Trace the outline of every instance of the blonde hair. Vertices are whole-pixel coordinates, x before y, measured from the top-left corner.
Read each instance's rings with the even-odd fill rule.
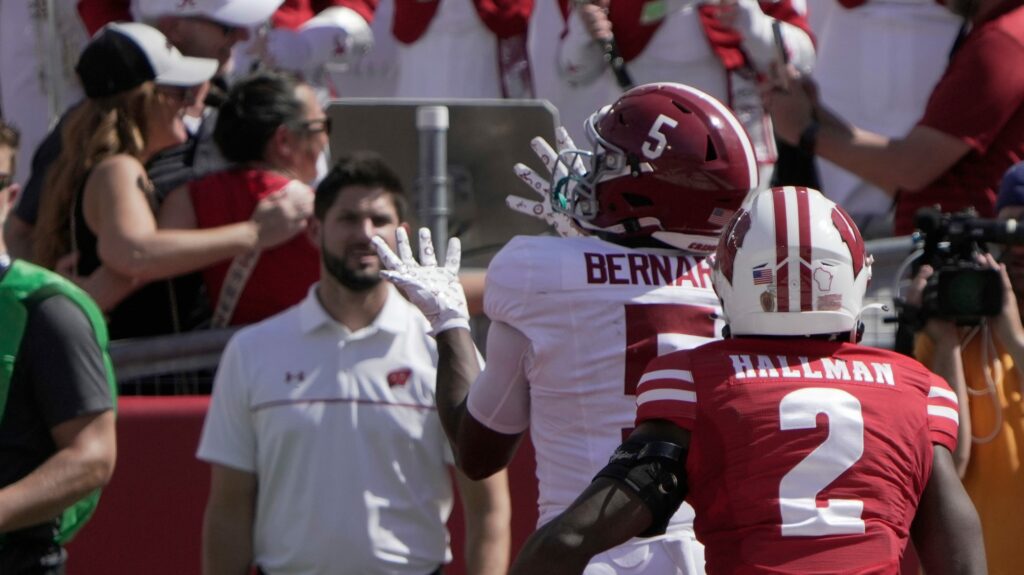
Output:
[[[33,261],[52,270],[59,258],[71,252],[71,222],[75,215],[73,211],[79,193],[92,169],[103,160],[119,154],[125,154],[141,159],[145,145],[147,121],[155,99],[153,82],[147,82],[133,89],[105,98],[86,100],[69,113],[61,132],[62,149],[60,155],[47,172],[37,223],[33,232]]]
[[[14,152],[11,157],[10,164],[10,171],[13,175],[16,169],[17,152],[19,147],[20,137],[20,133],[18,129],[12,125],[5,122],[2,116],[0,116],[0,147],[5,147],[9,148]]]

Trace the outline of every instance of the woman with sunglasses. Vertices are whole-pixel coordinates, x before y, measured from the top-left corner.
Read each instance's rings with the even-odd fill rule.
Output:
[[[143,164],[157,152],[185,142],[184,110],[191,102],[193,89],[207,81],[217,69],[216,60],[183,57],[157,29],[138,23],[109,24],[97,34],[83,52],[76,69],[88,98],[67,119],[62,136],[67,144],[50,172],[35,237],[35,260],[51,268],[67,253],[78,252],[75,275],[91,277],[82,285],[109,311],[110,332],[112,339],[175,332],[181,328],[174,287],[168,282],[154,282],[132,293],[140,285],[190,272],[245,252],[285,241],[303,228],[312,203],[309,190],[293,190],[264,202],[247,221],[208,230],[158,229],[157,199]]]
[[[330,122],[323,112],[312,87],[281,73],[261,71],[235,82],[220,109],[214,131],[214,139],[224,156],[234,167],[208,175],[189,184],[187,191],[178,189],[168,197],[166,208],[186,217],[179,222],[182,226],[204,228],[231,225],[248,220],[260,201],[277,191],[317,180],[317,161],[327,149]],[[319,254],[307,238],[297,236],[284,244],[231,261],[222,261],[204,270],[203,276],[214,311],[214,324],[220,326],[252,323],[278,313],[302,300],[310,287],[319,277]]]

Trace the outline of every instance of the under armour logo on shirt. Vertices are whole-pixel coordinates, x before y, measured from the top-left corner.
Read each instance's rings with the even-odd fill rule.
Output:
[[[305,376],[303,371],[293,372],[288,371],[285,375],[285,383],[299,383],[304,381]]]

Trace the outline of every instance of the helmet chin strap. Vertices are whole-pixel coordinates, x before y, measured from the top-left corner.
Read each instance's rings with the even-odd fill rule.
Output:
[[[718,239],[715,237],[685,234],[675,232],[657,231],[650,234],[651,238],[665,245],[666,248],[674,249],[698,256],[707,256],[715,253]],[[628,231],[625,225],[619,224],[603,228],[579,218],[573,218],[579,227],[595,235],[605,235],[613,237],[625,235]],[[661,227],[660,219],[650,217],[637,219],[637,224],[640,228],[647,227]]]
[[[865,312],[873,311],[877,310],[881,312],[888,312],[890,309],[888,305],[883,303],[873,303],[862,307],[860,313],[857,317],[856,322],[856,328],[852,333],[851,341],[854,343],[859,343],[863,337],[866,327],[864,322],[862,319]]]
[[[580,218],[575,218],[578,225],[587,230],[596,233],[602,233],[612,235],[622,235],[627,233],[627,227],[623,224],[618,224],[603,228],[595,225]],[[639,227],[656,226],[660,226],[660,221],[656,218],[641,218],[637,220]]]
[[[652,237],[665,244],[686,252],[693,254],[705,256],[713,254],[717,250],[718,237],[678,233],[674,232],[659,231],[652,233]]]

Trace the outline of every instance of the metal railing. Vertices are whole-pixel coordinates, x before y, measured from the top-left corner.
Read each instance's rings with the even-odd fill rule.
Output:
[[[118,379],[127,392],[171,394],[201,393],[208,391],[222,352],[228,341],[238,328],[227,328],[148,338],[115,341],[111,343],[110,352]],[[892,305],[897,276],[904,262],[914,247],[910,236],[900,237],[867,241],[868,252],[874,256],[873,277],[866,298],[868,303],[881,303],[889,306],[888,312],[869,312],[863,317],[866,324],[864,344],[891,349],[895,341],[895,325],[884,320],[895,315]],[[482,338],[486,330],[474,327],[474,331]]]

